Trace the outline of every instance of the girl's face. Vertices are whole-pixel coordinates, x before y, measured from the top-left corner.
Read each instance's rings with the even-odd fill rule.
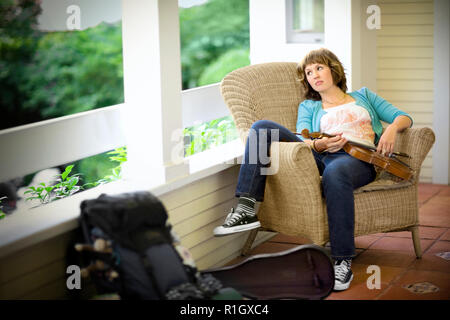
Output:
[[[328,66],[318,63],[314,63],[306,66],[305,71],[306,77],[308,82],[314,90],[320,93],[328,89],[335,84],[332,77],[331,70]]]

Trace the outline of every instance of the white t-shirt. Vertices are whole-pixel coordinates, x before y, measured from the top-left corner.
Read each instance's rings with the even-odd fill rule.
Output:
[[[359,106],[354,102],[349,103],[334,107],[325,109],[326,114],[321,117],[320,124],[320,131],[332,135],[342,132],[344,137],[348,140],[365,144],[375,147],[374,142],[375,134],[372,127],[371,118],[368,112],[365,108]]]

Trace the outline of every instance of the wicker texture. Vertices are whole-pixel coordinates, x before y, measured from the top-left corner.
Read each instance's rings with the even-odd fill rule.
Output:
[[[272,164],[279,164],[277,174],[268,175],[264,199],[259,209],[258,216],[263,228],[290,235],[305,237],[322,246],[329,240],[325,199],[322,198],[320,176],[309,146],[300,142],[274,142],[271,147]],[[296,69],[296,63],[277,62],[249,66],[233,71],[224,78],[221,85],[222,95],[239,130],[242,141],[246,141],[248,130],[255,121],[265,119],[277,122],[295,132],[296,126],[298,105],[304,99]],[[408,182],[401,181],[382,171],[376,181],[355,191],[355,236],[381,232],[409,230],[418,224],[417,182],[422,163],[433,144],[435,139],[433,131],[427,127],[418,129],[408,129],[398,135],[396,150],[408,153],[413,159],[405,161],[416,171],[414,177]],[[255,234],[253,231],[246,246],[250,246]]]

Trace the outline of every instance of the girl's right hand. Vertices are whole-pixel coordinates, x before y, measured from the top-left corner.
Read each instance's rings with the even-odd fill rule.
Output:
[[[342,134],[339,134],[335,136],[330,138],[326,137],[320,139],[315,142],[315,146],[319,151],[324,152],[328,152],[333,153],[338,151],[343,148],[344,145],[348,142],[346,138],[342,137]]]

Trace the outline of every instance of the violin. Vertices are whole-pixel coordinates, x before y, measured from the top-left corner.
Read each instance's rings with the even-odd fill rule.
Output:
[[[413,174],[413,170],[405,163],[398,159],[399,156],[403,157],[412,158],[408,155],[400,152],[395,152],[388,156],[385,156],[377,152],[375,148],[360,144],[356,142],[348,141],[343,147],[344,151],[350,155],[360,160],[374,165],[402,179],[409,180]],[[335,137],[329,134],[317,132],[309,133],[309,129],[305,129],[300,133],[295,132],[295,134],[299,134],[306,139],[319,139],[323,137]]]

